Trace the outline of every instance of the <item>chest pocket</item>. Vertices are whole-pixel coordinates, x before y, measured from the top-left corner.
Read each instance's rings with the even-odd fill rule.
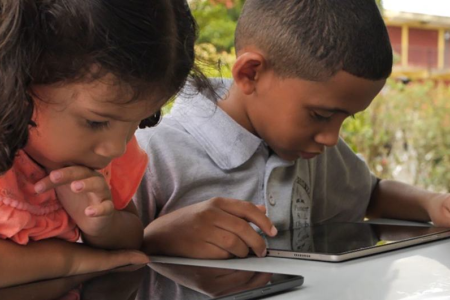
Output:
[[[296,164],[296,174],[294,182],[293,181],[291,202],[292,206],[291,210],[292,216],[292,227],[297,228],[303,226],[307,226],[310,224],[311,218],[312,201],[311,184],[310,168],[307,161],[302,160],[298,160]]]

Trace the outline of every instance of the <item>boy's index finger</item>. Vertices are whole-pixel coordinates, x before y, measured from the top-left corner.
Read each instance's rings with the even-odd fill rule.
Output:
[[[72,166],[52,171],[48,176],[38,181],[34,186],[36,193],[42,193],[46,191],[50,190],[62,185],[69,184],[74,181],[83,179],[95,176],[103,176],[97,172],[86,167],[78,166]]]
[[[250,202],[242,200],[233,199],[227,198],[218,198],[215,201],[220,208],[225,211],[231,214],[239,217],[251,222],[257,226],[266,234],[270,236],[275,236],[278,232],[276,228],[271,221],[260,208]]]
[[[256,207],[260,210],[265,214],[266,214],[267,210],[265,206],[266,205],[256,205]]]

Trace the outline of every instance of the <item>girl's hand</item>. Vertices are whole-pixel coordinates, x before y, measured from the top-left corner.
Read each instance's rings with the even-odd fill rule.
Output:
[[[35,191],[41,193],[51,189],[55,189],[58,199],[64,208],[76,223],[83,233],[92,236],[99,236],[107,229],[112,221],[115,211],[110,189],[103,175],[98,172],[82,166],[72,166],[53,171],[45,178],[35,184]]]

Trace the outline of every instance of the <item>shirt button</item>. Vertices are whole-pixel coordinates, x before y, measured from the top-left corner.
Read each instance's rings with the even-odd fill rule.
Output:
[[[274,197],[272,196],[274,195],[269,194],[269,203],[273,206],[277,205],[276,204],[276,201]]]

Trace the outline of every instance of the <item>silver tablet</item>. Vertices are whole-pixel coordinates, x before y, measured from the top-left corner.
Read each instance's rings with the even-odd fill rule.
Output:
[[[268,256],[290,258],[324,261],[338,262],[415,245],[450,237],[450,228],[395,225],[373,224],[365,223],[328,223],[300,228],[287,231],[280,231],[276,237],[272,238],[266,237],[268,249]]]

